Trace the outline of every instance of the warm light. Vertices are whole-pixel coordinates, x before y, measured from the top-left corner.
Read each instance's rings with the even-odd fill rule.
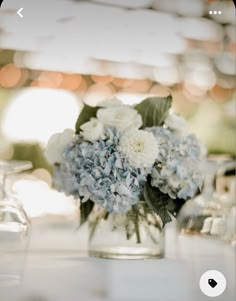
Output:
[[[166,97],[171,94],[171,90],[168,88],[164,86],[158,85],[157,84],[153,86],[150,90],[150,94],[152,94],[159,97]]]
[[[211,95],[212,99],[219,101],[226,101],[231,99],[235,99],[235,97],[233,95],[234,89],[229,87],[224,87],[219,84],[217,84],[211,89],[210,93],[210,97]],[[235,109],[232,109],[231,113],[234,114],[235,114]]]
[[[35,80],[31,82],[30,87],[39,87],[39,82],[36,80]]]
[[[88,89],[88,85],[85,79],[83,77],[80,85],[76,92],[79,94],[77,95],[84,95],[84,94],[87,90]]]
[[[131,86],[134,82],[134,80],[121,78],[116,78],[113,80],[113,84],[118,87],[121,88],[126,88]]]
[[[184,90],[183,92],[186,97],[190,100],[194,102],[198,102],[204,100],[201,97],[205,95],[207,91],[206,90],[199,87],[194,84],[187,82],[185,82],[184,85]]]
[[[94,106],[98,105],[100,101],[101,102],[104,101],[113,97],[114,93],[114,91],[113,87],[109,85],[99,84],[94,84],[88,89],[84,97],[84,99],[85,103],[89,105]]]
[[[29,71],[26,69],[21,69],[21,78],[17,85],[17,87],[22,87],[27,81],[29,77]]]
[[[57,72],[55,72],[45,71],[41,73],[37,81],[39,87],[50,88],[56,88],[60,87],[61,84],[63,80],[63,77],[61,73]]]
[[[50,215],[61,215],[66,216],[75,214],[77,209],[75,204],[75,200],[71,197],[67,197],[62,193],[60,193],[50,188],[45,182],[31,176],[29,176],[18,180],[13,184],[13,188],[18,198],[22,203],[29,217],[33,218],[41,216]]]
[[[93,75],[91,77],[94,82],[102,84],[107,84],[111,82],[113,80],[113,76],[108,76],[110,75],[105,76],[101,76]]]
[[[3,131],[8,138],[14,141],[25,141],[42,143],[44,145],[46,144],[51,135],[57,132],[61,132],[66,128],[74,128],[75,123],[82,105],[75,95],[69,92],[63,90],[59,90],[36,88],[23,89],[23,90],[15,95],[6,110],[3,120]]]
[[[73,91],[77,90],[80,86],[82,82],[82,78],[81,75],[77,74],[63,74],[62,81],[60,85],[60,88],[63,89]]]
[[[126,88],[124,92],[131,93],[147,93],[149,89],[150,89],[152,85],[152,81],[148,80],[144,80],[146,79],[142,80],[135,80],[130,87]]]
[[[20,82],[22,74],[21,69],[16,66],[12,64],[8,64],[0,69],[0,85],[7,88],[13,87],[15,86]]]

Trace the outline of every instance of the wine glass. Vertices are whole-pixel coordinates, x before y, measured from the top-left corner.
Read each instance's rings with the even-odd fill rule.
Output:
[[[23,274],[24,260],[29,242],[30,222],[19,200],[13,197],[6,189],[5,180],[7,175],[25,171],[32,168],[32,164],[30,162],[20,161],[0,161],[0,287],[11,287],[20,284]]]
[[[185,234],[190,234],[199,235],[207,237],[217,238],[222,239],[226,230],[226,219],[231,203],[222,201],[222,196],[221,196],[215,192],[215,185],[217,177],[224,174],[228,170],[235,169],[235,161],[215,161],[209,160],[206,164],[208,171],[208,173],[205,179],[203,190],[201,194],[186,203],[181,210],[178,216],[177,223],[180,233]]]

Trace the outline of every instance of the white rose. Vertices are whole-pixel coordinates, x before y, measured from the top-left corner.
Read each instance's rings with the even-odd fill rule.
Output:
[[[114,127],[121,131],[125,131],[125,130],[133,128],[134,129],[139,129],[142,125],[142,119],[140,114],[134,109],[128,106],[124,105],[120,106],[103,108],[99,109],[97,113],[97,117],[105,126],[106,127]]]
[[[61,133],[57,133],[55,134],[49,139],[47,147],[45,153],[45,155],[47,159],[50,164],[61,163],[63,159],[63,153],[66,146],[73,141],[74,133],[75,132],[71,129],[66,129]]]
[[[91,118],[89,122],[84,123],[81,127],[82,132],[81,133],[85,140],[92,142],[96,141],[97,140],[103,136],[104,131],[104,127],[102,122],[95,118]]]
[[[168,129],[175,131],[179,133],[183,133],[187,131],[187,123],[185,119],[175,113],[171,112],[167,117],[165,121],[165,125],[166,125]]]

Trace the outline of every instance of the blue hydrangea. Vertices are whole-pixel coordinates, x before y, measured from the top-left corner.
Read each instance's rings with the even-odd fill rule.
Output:
[[[105,132],[105,138],[92,143],[84,140],[80,135],[65,149],[63,163],[59,166],[55,166],[55,184],[58,189],[65,192],[66,194],[81,198],[82,202],[86,202],[89,199],[106,209],[108,212],[125,213],[131,209],[132,205],[136,204],[139,200],[145,184],[147,175],[147,171],[143,169],[136,169],[130,166],[127,160],[117,151],[120,135],[115,129],[107,129]]]
[[[168,194],[172,199],[179,198],[186,200],[194,196],[198,190],[202,187],[203,181],[203,174],[201,169],[202,151],[197,138],[193,135],[188,135],[184,137],[179,137],[169,130],[161,127],[155,127],[146,129],[153,133],[157,139],[158,143],[158,154],[156,162],[151,175],[152,179],[152,185],[159,188],[161,192]]]

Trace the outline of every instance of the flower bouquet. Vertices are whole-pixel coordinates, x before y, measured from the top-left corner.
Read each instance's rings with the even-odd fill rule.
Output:
[[[53,135],[49,141],[46,151],[47,160],[54,166],[54,183],[57,189],[80,200],[80,224],[89,221],[90,229],[90,254],[102,257],[119,258],[140,258],[159,257],[163,255],[163,229],[166,223],[170,222],[177,214],[183,204],[199,192],[203,183],[203,174],[201,169],[204,152],[196,137],[187,133],[185,120],[171,111],[172,96],[162,98],[150,97],[133,107],[126,105],[115,99],[104,102],[97,107],[92,107],[85,105],[77,120],[75,130],[67,129],[63,133]]]

